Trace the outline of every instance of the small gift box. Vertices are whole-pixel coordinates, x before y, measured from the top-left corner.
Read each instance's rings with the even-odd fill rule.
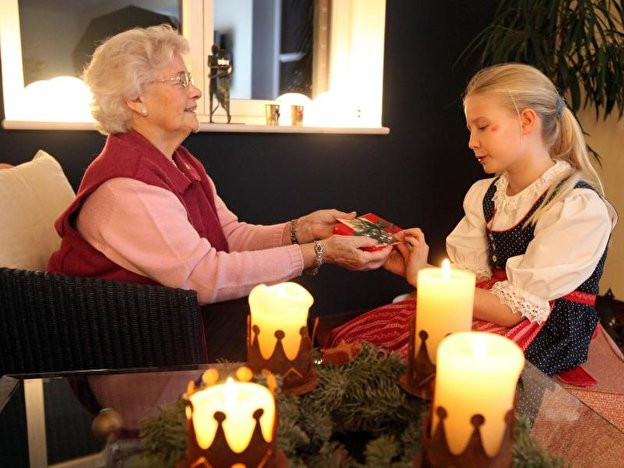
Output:
[[[368,213],[353,219],[339,219],[340,223],[335,226],[333,230],[334,234],[345,235],[354,235],[371,237],[375,239],[379,242],[379,246],[361,248],[362,250],[371,251],[380,250],[386,246],[396,243],[393,234],[401,231],[401,228],[372,213]]]

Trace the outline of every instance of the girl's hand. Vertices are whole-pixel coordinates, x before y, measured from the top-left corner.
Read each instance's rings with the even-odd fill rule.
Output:
[[[390,255],[388,260],[384,266],[387,270],[399,275],[404,276],[411,285],[416,287],[417,283],[417,275],[420,270],[428,266],[427,259],[428,259],[429,247],[426,243],[424,234],[420,228],[411,228],[399,232],[393,235],[399,243],[396,245],[397,249]]]
[[[407,243],[400,241],[395,247],[384,264],[384,268],[389,271],[399,276],[405,277],[406,264],[409,258],[410,250]],[[397,237],[395,234],[395,238]]]
[[[406,263],[405,276],[407,280],[413,287],[417,287],[417,277],[420,270],[428,266],[428,259],[429,247],[425,240],[425,236],[422,230],[418,228],[408,229],[409,230],[402,231],[404,240],[412,247]]]
[[[332,263],[352,271],[365,271],[379,268],[385,263],[392,250],[392,246],[386,246],[379,250],[373,251],[365,251],[360,249],[363,247],[372,247],[378,245],[376,240],[363,236],[347,236],[333,235],[324,241],[324,259],[326,263]]]
[[[297,220],[296,229],[297,239],[300,244],[311,242],[315,240],[325,239],[329,237],[333,234],[333,227],[338,222],[336,218],[348,219],[352,219],[356,216],[355,212],[348,213],[333,209],[325,209],[316,211],[302,217]]]

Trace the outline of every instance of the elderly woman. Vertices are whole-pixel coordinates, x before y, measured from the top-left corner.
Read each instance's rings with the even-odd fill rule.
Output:
[[[48,269],[54,272],[142,283],[154,283],[197,291],[199,303],[206,304],[244,297],[256,284],[280,282],[299,276],[305,269],[315,273],[323,263],[333,263],[352,270],[374,269],[382,265],[390,253],[390,246],[372,253],[361,249],[376,243],[373,239],[330,235],[337,218],[355,216],[335,210],[320,210],[287,223],[267,226],[246,224],[227,208],[200,162],[181,145],[190,132],[199,130],[199,123],[194,111],[201,92],[193,84],[182,57],[189,50],[186,40],[167,25],[126,31],[109,39],[97,48],[83,77],[93,92],[92,111],[100,132],[108,136],[103,150],[87,169],[75,200],[57,220],[56,227],[62,238],[61,248],[51,256]]]

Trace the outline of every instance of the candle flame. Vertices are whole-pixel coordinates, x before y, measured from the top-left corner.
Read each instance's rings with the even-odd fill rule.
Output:
[[[448,259],[444,259],[441,266],[442,270],[442,274],[445,279],[449,279],[451,275],[451,271],[450,262]]]
[[[236,405],[235,389],[235,385],[234,381],[232,377],[228,377],[226,380],[225,385],[225,398],[226,404],[231,405]]]
[[[226,379],[226,383],[225,383],[227,391],[230,395],[234,390],[234,381],[232,377],[231,376]]]

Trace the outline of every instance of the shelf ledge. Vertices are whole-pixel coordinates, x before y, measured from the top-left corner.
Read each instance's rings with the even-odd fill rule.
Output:
[[[233,123],[228,124],[220,123],[200,123],[200,132],[246,133],[272,133],[295,134],[377,134],[384,135],[389,134],[390,130],[386,127],[317,127],[276,125],[272,126],[268,125],[257,125]]]
[[[293,134],[369,134],[386,135],[390,133],[389,127],[324,127],[292,126],[278,125],[274,126],[233,123],[228,124],[222,123],[210,123],[200,122],[199,132],[236,133],[270,133]],[[38,121],[10,120],[2,120],[2,127],[7,130],[35,130],[52,131],[56,130],[65,131],[70,131],[74,130],[83,131],[95,131],[94,123],[90,122],[60,122]]]

